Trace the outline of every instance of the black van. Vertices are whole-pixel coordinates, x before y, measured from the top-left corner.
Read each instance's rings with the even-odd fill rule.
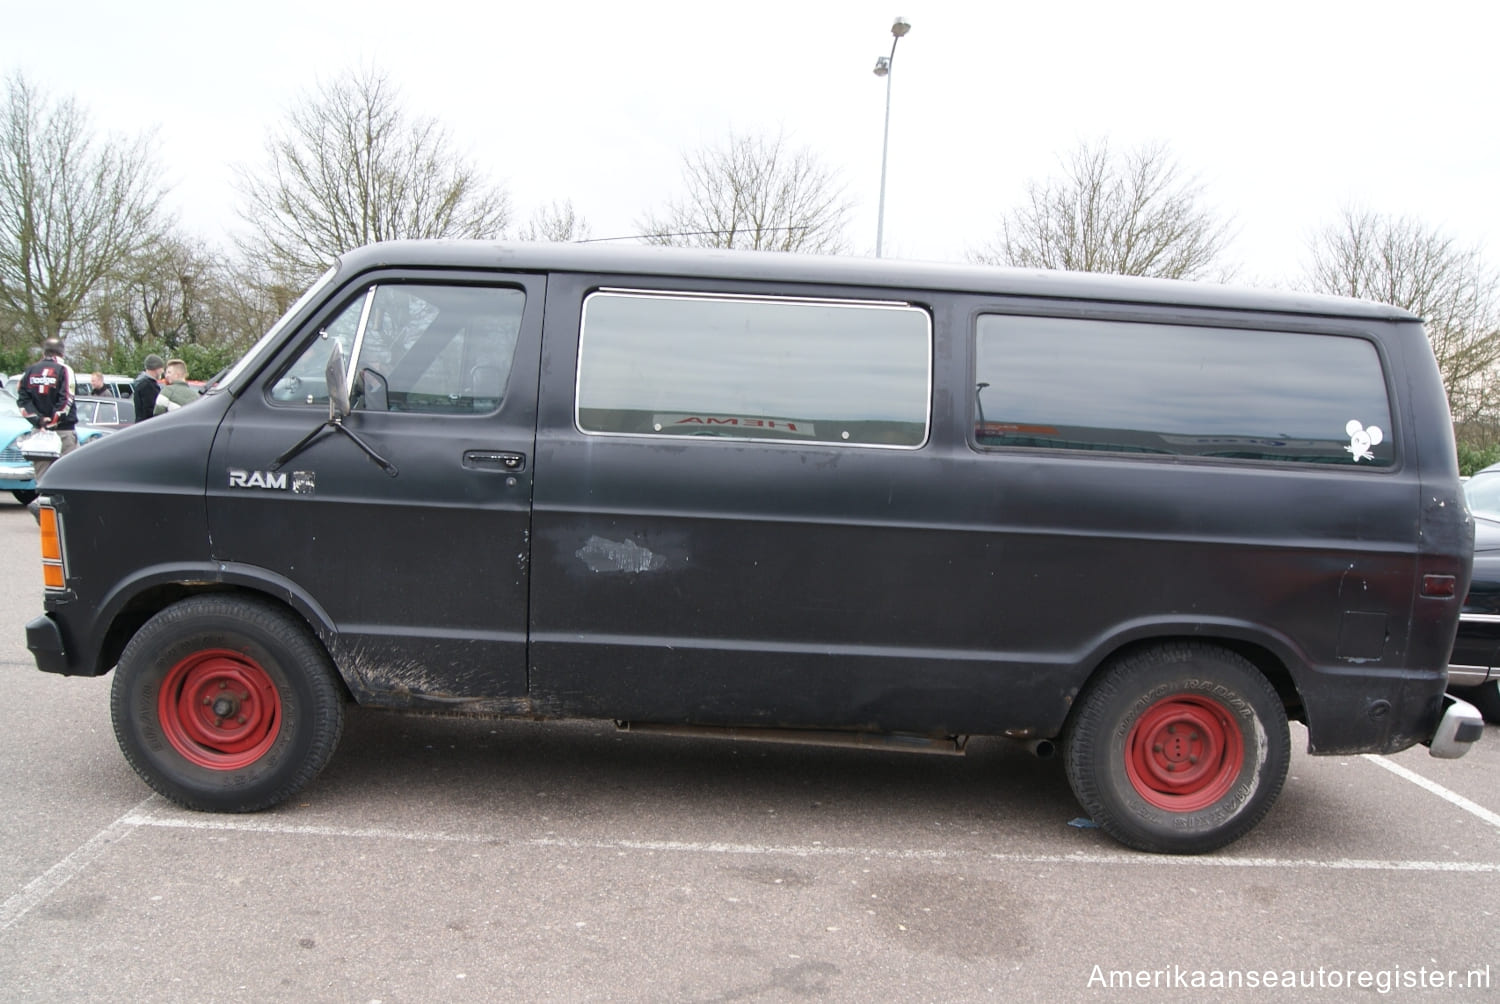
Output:
[[[28,643],[41,670],[84,676],[114,671],[112,717],[125,756],[153,789],[189,808],[247,812],[280,803],[312,779],[335,750],[346,702],[427,712],[616,720],[622,727],[959,753],[972,734],[1059,745],[1077,799],[1107,832],[1142,850],[1198,852],[1234,841],[1268,812],[1288,771],[1290,719],[1305,722],[1311,753],[1393,752],[1425,742],[1436,756],[1460,756],[1483,730],[1477,712],[1443,693],[1473,546],[1442,384],[1419,318],[1375,303],[1122,278],[774,254],[453,242],[383,244],[348,253],[198,404],[110,437],[53,465],[42,487],[46,614],[28,624]]]

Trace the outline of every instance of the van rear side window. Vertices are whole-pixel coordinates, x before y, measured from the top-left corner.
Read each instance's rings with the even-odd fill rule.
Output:
[[[975,439],[979,446],[1104,451],[1389,468],[1395,461],[1387,386],[1376,346],[1359,337],[1084,319],[983,315],[976,326]]]
[[[576,422],[583,433],[723,437],[741,439],[909,448],[921,447],[928,435],[931,370],[931,320],[924,310],[905,304],[601,291],[585,301],[580,346]]]

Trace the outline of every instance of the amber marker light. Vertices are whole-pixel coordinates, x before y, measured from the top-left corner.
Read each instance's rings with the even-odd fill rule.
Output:
[[[39,517],[44,584],[48,590],[61,590],[65,588],[65,580],[59,524],[56,509],[44,504],[39,510]]]

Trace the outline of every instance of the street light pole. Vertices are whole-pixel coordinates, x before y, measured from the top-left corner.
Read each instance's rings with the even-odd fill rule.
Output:
[[[887,87],[881,170],[877,224],[876,258],[881,256],[883,247],[883,221],[888,152],[891,85],[894,56],[899,39],[909,32],[911,26],[904,18],[897,16],[894,21],[891,28],[893,39],[890,55],[878,57],[874,70],[875,75],[886,77]]]

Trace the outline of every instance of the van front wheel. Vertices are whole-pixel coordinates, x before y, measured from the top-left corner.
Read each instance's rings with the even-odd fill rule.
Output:
[[[112,681],[111,710],[116,737],[128,762],[151,787],[179,805],[198,810],[245,812],[268,808],[292,796],[322,770],[337,744],[343,725],[343,694],[327,655],[305,624],[265,599],[210,594],[177,602],[147,621],[126,646]]]
[[[1179,644],[1151,648],[1117,660],[1082,692],[1064,735],[1063,750],[1067,774],[1076,797],[1102,829],[1130,847],[1153,852],[1201,853],[1227,845],[1253,828],[1267,813],[1283,786],[1290,757],[1289,729],[1283,705],[1273,687],[1253,665],[1236,654],[1205,644]]]

